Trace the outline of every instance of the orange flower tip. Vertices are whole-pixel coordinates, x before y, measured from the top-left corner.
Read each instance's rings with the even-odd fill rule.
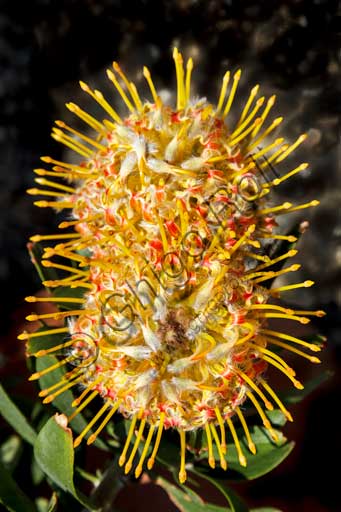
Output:
[[[79,84],[82,90],[86,92],[89,92],[90,90],[89,86],[84,82],[83,81],[79,81]]]
[[[78,406],[79,402],[79,398],[75,398],[77,399],[74,399],[71,405],[73,406],[71,407],[75,407]]]
[[[151,458],[148,459],[147,466],[148,469],[151,470],[155,462],[155,459],[151,457]]]
[[[209,457],[208,460],[209,465],[213,470],[215,467],[215,461],[214,457]]]
[[[262,106],[265,100],[265,97],[262,97],[258,99],[256,103],[256,104],[258,107]]]
[[[39,318],[37,314],[33,314],[26,316],[26,320],[31,321],[35,321],[39,319]]]
[[[311,201],[310,205],[314,207],[319,205],[320,203],[320,201],[318,200],[315,200]]]
[[[48,350],[41,350],[39,351],[34,354],[32,354],[36,357],[41,357],[45,355],[46,355],[47,351]]]
[[[44,260],[40,263],[45,267],[51,267],[53,265],[52,262],[51,262],[48,260]]]
[[[322,310],[318,310],[317,312],[316,310],[316,316],[319,317],[324,317],[326,314],[326,312]]]
[[[182,484],[184,484],[187,478],[187,475],[186,470],[181,470],[179,473],[179,482]]]
[[[304,389],[304,385],[302,383],[295,379],[294,384],[295,387],[300,390]]]
[[[75,440],[73,444],[74,448],[78,447],[81,444],[82,438],[81,436],[78,436]]]
[[[316,363],[317,364],[321,363],[321,360],[318,358],[314,356],[312,356],[309,358],[312,363]]]
[[[70,110],[71,112],[75,112],[80,108],[77,105],[71,102],[65,104],[69,111]]]
[[[308,135],[309,134],[305,133],[301,135],[298,140],[300,143],[306,140],[308,136]]]
[[[310,287],[314,285],[315,284],[314,281],[308,280],[304,282],[304,287]]]
[[[247,465],[247,461],[246,457],[242,454],[240,455],[239,456],[239,462],[242,467],[246,467]]]
[[[250,452],[254,455],[255,455],[257,451],[256,446],[254,443],[250,443],[249,446]]]
[[[135,478],[139,478],[141,474],[143,469],[141,465],[138,465],[135,470]]]
[[[118,463],[121,468],[124,464],[126,459],[124,458],[126,457],[121,455],[118,462]]]
[[[149,69],[145,66],[143,68],[143,74],[145,78],[150,77],[150,73]]]
[[[27,302],[31,302],[29,303],[35,302],[37,301],[36,297],[33,296],[29,296],[25,298],[26,303]]]
[[[293,368],[289,367],[288,366],[287,371],[290,375],[295,376],[296,374],[295,370]]]
[[[225,443],[221,443],[221,452],[224,454],[228,453],[227,452],[227,447]]]
[[[91,434],[87,441],[87,445],[89,445],[93,443],[96,439],[96,435],[92,434],[92,436]]]
[[[40,378],[40,372],[35,372],[37,373],[34,373],[30,376],[28,380],[30,381],[37,380]]]
[[[47,287],[52,286],[53,286],[54,282],[55,281],[48,280],[47,281],[43,281],[42,284]]]
[[[226,471],[228,466],[227,467],[227,463],[225,459],[222,459],[220,463],[221,468]]]
[[[47,396],[48,392],[47,390],[41,390],[38,395],[39,397],[43,397]]]
[[[128,463],[126,464],[124,469],[124,473],[127,474],[129,473],[132,467],[132,464],[130,462],[126,462]]]
[[[290,412],[287,411],[285,414],[286,417],[288,421],[292,422],[294,421],[292,416]]]
[[[273,406],[271,402],[267,401],[266,400],[265,405],[266,409],[270,411],[272,411],[273,410]]]
[[[27,332],[23,332],[25,333],[20,333],[22,334],[18,335],[17,339],[22,340],[27,340],[29,338],[29,334]]]
[[[301,324],[308,324],[310,321],[310,319],[305,317],[303,317],[298,320]]]
[[[273,123],[274,127],[275,126],[279,125],[283,120],[283,117],[279,117],[275,119]]]
[[[270,97],[268,102],[269,106],[273,106],[276,100],[276,95],[274,95]]]
[[[47,201],[41,200],[43,201],[38,201],[34,202],[34,205],[40,207],[47,207],[49,206]]]
[[[44,404],[50,403],[54,400],[55,396],[56,395],[50,395],[46,397],[42,402]]]
[[[242,70],[240,69],[238,69],[234,75],[234,80],[239,80],[241,76]]]
[[[270,436],[275,443],[278,443],[279,439],[277,435],[273,429],[271,427],[269,430]]]
[[[39,194],[39,190],[36,188],[29,188],[31,189],[27,189],[26,192],[27,194],[31,195],[35,195]]]
[[[293,206],[292,203],[288,202],[285,202],[283,205],[283,209],[288,209],[292,207]]]
[[[48,156],[41,156],[40,158],[43,162],[48,163],[52,163],[52,158]]]
[[[41,236],[39,235],[35,235],[30,237],[30,241],[35,242],[39,242],[41,240]]]

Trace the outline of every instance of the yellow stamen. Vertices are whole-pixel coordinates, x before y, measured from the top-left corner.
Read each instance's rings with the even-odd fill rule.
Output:
[[[77,142],[78,141],[70,142],[67,138],[67,136],[63,136],[61,130],[60,133],[53,132],[51,133],[51,137],[57,141],[63,144],[67,147],[84,157],[89,158],[93,155],[93,151],[90,150],[83,145]]]
[[[62,377],[58,382],[40,391],[38,397],[43,397],[47,396],[50,392],[59,387],[64,385],[65,383],[69,383],[71,379],[76,379],[78,382],[78,378],[82,376],[82,372],[77,368],[69,372]]]
[[[264,403],[265,407],[269,410],[273,410],[273,405],[269,401],[264,394],[253,380],[249,377],[242,371],[238,369],[237,371],[236,369],[236,373],[241,376],[244,381],[253,389],[262,400]]]
[[[180,443],[181,449],[180,456],[181,458],[179,476],[179,481],[181,484],[185,483],[187,476],[186,470],[185,467],[185,462],[186,442],[186,436],[185,431],[181,430],[179,431],[180,439]]]
[[[309,165],[308,163],[302,163],[302,164],[298,166],[294,169],[286,174],[280,178],[275,179],[271,182],[265,184],[263,185],[268,187],[273,185],[276,186],[280,184],[289,178],[302,171],[306,169]]]
[[[298,147],[302,142],[306,140],[307,136],[307,134],[302,134],[302,135],[298,137],[298,138],[292,145],[288,147],[286,151],[279,156],[276,161],[276,163],[278,163],[285,159],[288,155]]]
[[[26,189],[26,193],[30,195],[42,195],[54,197],[65,197],[65,193],[58,192],[36,188]]]
[[[54,268],[68,271],[68,272],[76,274],[79,276],[83,275],[84,276],[88,276],[89,272],[88,271],[84,271],[65,265],[57,264],[48,260],[43,260],[42,263],[43,266],[49,268]]]
[[[305,281],[301,283],[298,283],[290,285],[283,286],[278,288],[274,288],[270,290],[270,292],[272,295],[276,295],[281,292],[291,290],[300,288],[305,287],[310,287],[314,285],[314,281],[308,280]]]
[[[108,69],[107,71],[107,75],[110,80],[114,85],[131,113],[135,113],[135,109],[134,107],[123,90],[121,86],[117,80],[115,75],[112,71]]]
[[[53,181],[47,180],[43,178],[35,178],[35,180],[38,184],[50,186],[57,189],[62,190],[69,193],[73,194],[77,191],[75,189],[61,184],[57,183]]]
[[[235,129],[231,135],[231,139],[233,139],[239,134],[243,131],[243,130],[250,122],[254,117],[260,108],[263,104],[265,99],[264,97],[260,97],[262,98],[258,99],[253,109],[246,119]]]
[[[279,441],[278,440],[278,436],[277,435],[272,428],[270,421],[267,418],[264,412],[255,396],[249,391],[247,393],[248,398],[251,400],[259,415],[263,423],[264,427],[268,430],[270,435],[275,442]]]
[[[215,467],[215,460],[213,454],[213,447],[212,442],[211,431],[208,423],[206,423],[205,428],[206,435],[208,448],[208,461],[209,465],[213,470]]]
[[[138,464],[135,470],[135,477],[137,478],[141,475],[143,468],[143,464],[147,454],[155,429],[155,425],[151,425],[148,434],[142,453]]]
[[[186,71],[185,90],[185,104],[187,105],[190,99],[190,91],[191,79],[191,75],[193,68],[193,62],[192,58],[189,58],[188,62],[187,60]]]
[[[242,244],[246,243],[246,242],[251,235],[252,235],[255,230],[256,226],[254,224],[250,226],[249,226],[244,235],[239,238],[238,240],[232,247],[229,251],[230,255],[234,253]]]
[[[119,466],[123,466],[124,462],[125,464],[126,456],[127,452],[133,435],[138,416],[139,415],[135,414],[132,419],[131,422],[126,441],[122,452],[119,459]]]
[[[287,314],[292,314],[293,312],[293,310],[279,306],[280,305],[270,304],[252,304],[250,307],[249,305],[249,309],[254,310],[262,310],[264,309],[277,310]]]
[[[185,86],[184,82],[184,78],[183,59],[181,53],[179,53],[177,48],[174,48],[173,54],[173,58],[175,63],[177,83],[177,110],[181,110],[185,107],[186,103]]]
[[[43,401],[44,404],[52,402],[55,398],[69,389],[75,385],[79,384],[83,378],[82,374],[81,376],[65,385],[52,394],[46,397]]]
[[[291,372],[290,372],[275,360],[271,358],[264,354],[262,358],[270,364],[274,366],[290,379],[294,385],[297,389],[303,389],[304,387],[292,374]]]
[[[55,122],[57,126],[66,130],[87,142],[89,144],[93,146],[101,151],[106,151],[107,147],[99,143],[90,137],[89,137],[69,126],[67,124],[60,120],[56,120]],[[76,140],[72,138],[71,138],[71,140]]]
[[[38,201],[34,202],[34,205],[42,208],[49,207],[61,210],[62,209],[68,208],[73,209],[74,207],[74,203],[70,202],[64,202],[60,201],[55,202],[42,200],[43,201]]]
[[[261,236],[261,238],[268,238],[276,240],[284,240],[292,243],[297,241],[297,237],[296,237],[292,235],[280,235],[269,233],[262,233]]]
[[[221,447],[222,453],[224,453],[225,454],[227,449],[226,444],[226,437],[225,430],[224,421],[218,407],[215,407],[215,412],[218,422],[220,428],[221,440]]]
[[[49,335],[62,333],[69,332],[69,328],[67,327],[61,327],[63,328],[51,329],[49,330],[31,333],[24,332],[19,335],[18,338],[20,340],[25,340],[37,337],[49,336]]]
[[[147,466],[149,470],[153,467],[155,460],[156,455],[158,450],[162,435],[163,428],[165,417],[165,413],[161,411],[158,429],[155,444],[152,453],[149,459],[148,458]]]
[[[227,87],[229,82],[230,76],[230,72],[228,71],[226,71],[223,78],[222,85],[219,97],[218,104],[217,108],[216,113],[219,114],[221,110],[225,99]]]
[[[314,311],[304,310],[293,310],[294,313],[298,315],[304,315],[320,317],[320,318],[325,316],[326,315],[325,311],[321,310]]]
[[[259,87],[258,83],[256,86],[252,88],[248,99],[243,110],[240,118],[237,124],[238,127],[240,123],[242,123],[246,116],[255,97],[257,96],[259,88]]]
[[[87,124],[101,135],[105,135],[106,131],[105,127],[94,118],[86,112],[82,110],[79,106],[71,102],[66,104],[66,106],[70,111],[76,115]],[[58,164],[56,165],[60,165],[62,164]]]
[[[306,324],[310,322],[309,318],[286,314],[278,313],[263,313],[259,315],[259,317],[264,318],[284,318],[284,319],[296,321],[302,324]]]
[[[136,87],[134,83],[132,82],[130,82],[131,90],[131,94],[137,107],[139,111],[142,111],[143,107],[141,100]]]
[[[286,212],[284,213],[289,213],[303,209],[318,206],[320,203],[320,201],[316,200],[314,200],[307,203],[302,204],[291,208]]]
[[[79,310],[65,311],[61,311],[45,314],[32,314],[27,316],[26,319],[29,321],[36,321],[38,320],[51,318],[56,319],[64,318],[66,316],[77,316],[83,314],[94,314],[96,310],[92,310],[88,309],[89,310]]]
[[[224,118],[228,115],[232,105],[233,101],[238,85],[241,75],[241,71],[240,69],[234,74],[233,79],[233,83],[230,92],[222,117]]]
[[[104,98],[100,91],[92,91],[88,85],[80,80],[80,85],[83,91],[87,93],[106,111],[111,117],[114,121],[120,124],[122,121],[120,117],[117,113],[111,106]],[[96,130],[95,126],[93,126],[89,123],[96,131],[98,131],[102,134],[103,130],[103,126],[98,123],[101,128]],[[92,121],[93,118],[89,120]]]
[[[96,389],[78,408],[72,413],[68,420],[70,422],[89,404],[99,393]]]
[[[279,346],[290,351],[299,355],[302,357],[307,359],[313,363],[321,363],[320,359],[314,356],[311,356],[292,346],[286,343],[279,341],[272,340],[271,343],[277,346]]]
[[[119,407],[121,400],[120,400],[113,406],[105,418],[95,432],[95,433],[90,436],[89,437],[87,441],[87,445],[89,445],[93,443],[96,439],[100,432],[102,431]]]
[[[218,450],[220,461],[220,465],[225,471],[227,468],[227,463],[224,456],[224,453],[226,453],[226,445],[225,447],[225,451],[224,451],[220,441],[214,424],[212,422],[210,425],[213,436],[214,439]]]
[[[141,111],[142,109],[142,104],[135,92],[136,87],[134,85],[135,89],[132,87],[134,84],[128,80],[126,76],[123,72],[121,68],[118,63],[114,61],[112,65],[114,69],[118,74],[126,86],[138,110]]]
[[[260,215],[267,215],[270,213],[278,212],[282,210],[287,210],[292,207],[292,204],[288,202],[286,202],[282,204],[275,207],[267,208],[268,209],[259,210],[258,213]]]
[[[274,161],[277,157],[287,149],[289,145],[287,144],[283,144],[278,150],[271,155],[272,156],[267,157],[265,161],[259,165],[261,169],[263,169],[269,166],[270,163]]]
[[[140,424],[136,439],[132,450],[129,458],[125,466],[125,474],[129,473],[131,469],[133,461],[137,451],[139,445],[140,445],[143,433],[145,427],[146,421],[147,420],[143,419]]]
[[[106,401],[102,407],[94,417],[89,423],[83,430],[79,436],[75,439],[74,443],[74,447],[78,447],[82,440],[86,435],[92,427],[98,420],[108,408],[110,406],[110,402]]]
[[[94,387],[101,381],[101,377],[99,378],[98,378],[94,381],[87,387],[85,388],[81,394],[80,396],[73,400],[73,401],[71,405],[74,407],[80,404],[87,394],[91,392]]]
[[[46,349],[40,350],[34,354],[32,354],[36,357],[42,357],[49,354],[68,347],[74,344],[75,340],[70,340],[70,341],[62,343],[53,347],[49,349]]]
[[[271,271],[265,272],[266,275],[260,277],[253,280],[254,283],[259,283],[265,281],[269,279],[273,279],[284,274],[297,271],[301,266],[300,264],[294,264],[280,271],[275,271],[277,272]]]
[[[285,407],[277,395],[264,379],[260,379],[262,380],[260,381],[263,386],[273,399],[275,401],[279,408],[283,413],[289,421],[293,421],[292,415],[290,413]]]
[[[78,233],[66,233],[64,234],[41,235],[35,235],[29,238],[33,242],[38,242],[46,240],[67,239],[78,239],[82,236]]]
[[[263,354],[267,355],[278,361],[286,370],[294,376],[295,376],[295,371],[286,363],[284,359],[283,359],[277,354],[266,348],[256,344],[252,345],[255,349]]]
[[[68,363],[72,360],[72,357],[68,357],[46,368],[45,369],[38,372],[34,373],[29,377],[28,381],[36,380],[40,379],[43,376],[63,366]]]
[[[252,159],[255,160],[258,158],[259,158],[271,150],[275,147],[281,144],[285,140],[282,138],[278,138],[273,142],[262,149],[256,153],[255,152],[252,156]],[[270,183],[266,182],[268,183],[266,183],[262,185],[263,187],[268,186],[270,186]]]
[[[261,116],[261,120],[260,124],[256,127],[252,135],[253,135],[254,138],[256,136],[267,117],[271,109],[274,104],[276,99],[276,95],[274,95],[270,97],[267,103]]]
[[[257,266],[257,271],[266,268],[275,264],[284,259],[289,258],[294,256],[299,252],[295,249],[291,249],[291,250],[284,254],[274,259],[269,260],[268,262],[262,265]]]
[[[300,339],[284,333],[268,329],[261,329],[260,332],[268,336],[283,339],[285,340],[292,341],[297,344],[305,347],[315,352],[317,352],[321,350],[321,349],[318,345],[312,344]]]
[[[229,141],[229,145],[232,146],[236,145],[238,143],[248,135],[253,129],[256,126],[260,123],[260,118],[257,118],[247,129],[234,139]]]
[[[75,172],[78,171],[83,172],[87,172],[87,170],[85,167],[81,167],[77,165],[60,161],[54,159],[49,156],[43,156],[39,158],[43,161],[43,162],[56,165],[66,169],[69,169]]]
[[[275,119],[269,127],[255,140],[248,148],[249,151],[252,151],[255,147],[259,146],[260,142],[270,134],[274,129],[278,127],[281,122],[283,121],[283,117],[280,117]]]
[[[227,415],[226,420],[232,435],[236,449],[238,454],[239,462],[241,466],[246,467],[247,465],[247,461],[242,451],[238,437],[235,428],[231,419]]]
[[[236,410],[238,416],[244,430],[248,445],[248,447],[251,453],[254,454],[256,453],[256,447],[252,440],[247,424],[247,423],[241,410],[238,406]]]

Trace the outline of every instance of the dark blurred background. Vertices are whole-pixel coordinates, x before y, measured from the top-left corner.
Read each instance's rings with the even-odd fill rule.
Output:
[[[237,487],[251,506],[275,505],[285,512],[324,512],[341,510],[338,464],[341,458],[338,412],[340,401],[341,326],[340,321],[341,291],[341,172],[337,165],[340,97],[338,3],[331,0],[256,1],[228,0],[119,1],[111,0],[1,0],[0,5],[0,216],[1,341],[0,370],[5,381],[21,373],[26,378],[23,347],[15,338],[27,312],[22,297],[36,292],[41,286],[26,251],[26,242],[31,234],[53,232],[57,223],[54,213],[34,207],[25,190],[33,185],[33,168],[40,167],[39,155],[48,154],[56,158],[69,156],[48,136],[54,119],[70,119],[63,103],[71,100],[95,111],[76,83],[80,78],[106,93],[119,111],[120,105],[105,79],[105,70],[115,58],[138,84],[142,83],[141,65],[146,64],[152,70],[155,83],[167,97],[167,87],[175,83],[171,49],[176,43],[186,57],[193,56],[196,66],[193,76],[195,92],[215,101],[225,69],[244,69],[239,98],[243,100],[251,86],[260,82],[262,93],[277,94],[276,115],[286,116],[280,133],[291,141],[304,131],[310,136],[290,163],[310,161],[310,169],[281,186],[281,196],[298,203],[317,198],[322,202],[318,208],[303,211],[290,221],[309,219],[310,227],[299,242],[300,253],[296,260],[303,264],[302,279],[314,279],[316,287],[288,295],[288,301],[303,308],[324,309],[328,316],[312,323],[312,327],[328,337],[328,345],[322,356],[324,364],[311,368],[302,363],[303,376],[318,375],[325,367],[334,370],[335,376],[293,411],[297,421],[285,431],[297,441],[297,448],[285,464],[257,482]],[[136,510],[140,491],[135,491],[136,500],[126,510]],[[290,228],[284,220],[283,229]]]

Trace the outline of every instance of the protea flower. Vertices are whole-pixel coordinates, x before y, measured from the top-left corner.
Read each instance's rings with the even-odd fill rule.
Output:
[[[66,277],[43,283],[49,287],[79,288],[81,295],[78,299],[73,294],[53,297],[54,302],[79,304],[78,309],[29,316],[27,320],[67,319],[67,325],[20,336],[22,340],[62,332],[61,345],[36,352],[37,357],[66,349],[66,355],[59,363],[31,376],[32,381],[72,361],[75,366],[56,384],[40,393],[46,403],[72,387],[82,389],[70,421],[98,396],[104,404],[75,441],[75,447],[93,430],[86,443],[91,444],[116,412],[132,421],[119,462],[128,473],[133,466],[138,449],[143,442],[135,469],[135,476],[140,476],[146,457],[148,469],[153,466],[164,429],[177,429],[180,439],[180,483],[185,481],[186,433],[198,429],[205,429],[209,464],[214,468],[213,443],[217,446],[221,468],[226,469],[226,435],[234,440],[241,465],[247,465],[236,431],[236,422],[243,427],[250,451],[256,452],[243,411],[243,404],[249,399],[272,437],[277,437],[264,411],[276,405],[290,421],[292,417],[264,377],[268,365],[276,367],[299,389],[303,387],[294,371],[276,351],[278,346],[316,363],[320,360],[302,350],[319,351],[319,347],[287,334],[268,328],[268,319],[279,318],[307,324],[309,315],[320,315],[324,312],[293,311],[272,301],[284,291],[313,285],[312,280],[268,290],[266,283],[280,275],[297,270],[300,265],[291,265],[280,271],[272,270],[274,265],[295,255],[297,251],[292,249],[271,259],[267,252],[270,243],[279,240],[295,243],[295,236],[277,234],[276,216],[317,205],[318,201],[297,205],[287,203],[271,206],[268,199],[272,189],[308,166],[304,163],[280,176],[272,177],[273,165],[281,162],[306,139],[303,134],[292,144],[286,144],[283,138],[271,139],[272,133],[282,121],[281,116],[268,124],[268,118],[276,97],[257,99],[258,85],[252,89],[236,124],[230,124],[228,116],[237,91],[241,70],[236,71],[231,80],[229,71],[224,76],[217,106],[191,96],[192,59],[184,69],[182,56],[176,48],[173,53],[177,82],[177,103],[174,109],[162,102],[147,67],[143,71],[153,99],[142,101],[136,88],[115,61],[107,74],[128,109],[127,118],[121,118],[101,93],[80,81],[81,88],[102,107],[108,118],[99,121],[72,102],[65,106],[92,129],[92,135],[81,133],[58,120],[51,136],[81,156],[79,165],[41,157],[52,169],[38,169],[36,181],[47,189],[30,189],[29,193],[48,197],[36,202],[36,206],[70,210],[70,220],[60,223],[61,233],[47,236],[34,235],[31,241],[50,241],[56,244],[45,248],[43,265],[68,272]],[[51,298],[27,297],[28,302],[47,301]],[[74,231],[63,234],[70,226]]]

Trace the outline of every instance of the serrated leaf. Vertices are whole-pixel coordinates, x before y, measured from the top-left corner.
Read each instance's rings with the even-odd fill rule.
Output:
[[[201,497],[192,490],[187,487],[183,485],[179,488],[160,477],[155,482],[162,487],[167,493],[172,502],[175,504],[180,512],[232,512],[232,510],[225,507],[221,507],[204,501]]]
[[[52,403],[59,411],[68,416],[70,416],[74,411],[74,407],[71,405],[74,399],[73,393],[69,390],[57,396],[52,402]],[[64,370],[62,368],[58,368],[53,371],[46,374],[39,379],[39,385],[41,389],[48,388],[61,380],[64,374]],[[50,355],[37,358],[36,367],[37,371],[41,371],[57,363],[58,361],[56,357]],[[71,426],[76,433],[81,433],[87,425],[87,422],[82,414],[80,412],[71,422]],[[109,450],[101,439],[97,439],[93,444],[103,450]]]
[[[36,512],[35,506],[27,496],[23,492],[17,484],[10,474],[3,466],[0,461],[0,501],[6,508],[8,510],[12,512]]]
[[[44,473],[63,490],[73,495],[76,499],[90,510],[95,510],[92,506],[88,499],[76,491],[73,480],[74,470],[74,454],[72,434],[71,429],[66,426],[67,418],[63,415],[56,414],[55,416],[49,419],[38,435],[34,445],[34,455],[36,460]]]
[[[0,383],[0,413],[3,417],[12,427],[19,434],[29,443],[32,444],[34,443],[36,437],[36,433],[30,425],[25,417],[18,408],[9,397]]]

